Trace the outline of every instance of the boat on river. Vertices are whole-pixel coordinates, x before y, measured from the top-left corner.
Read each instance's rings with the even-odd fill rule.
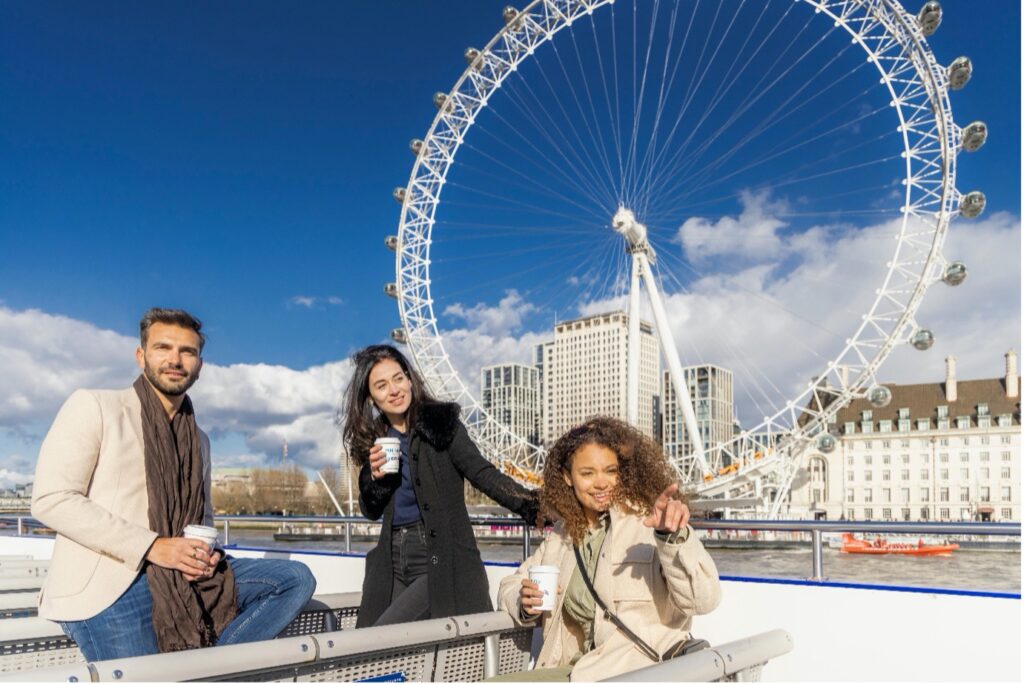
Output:
[[[842,538],[841,552],[852,554],[880,555],[937,556],[951,556],[953,552],[960,548],[957,543],[926,544],[923,539],[919,539],[916,544],[911,543],[892,542],[878,535],[873,541],[857,538],[851,533],[843,533]]]

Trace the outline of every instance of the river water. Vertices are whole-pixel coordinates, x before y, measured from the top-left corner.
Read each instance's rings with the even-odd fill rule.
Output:
[[[947,557],[875,556],[844,554],[835,549],[825,548],[823,562],[824,574],[829,580],[856,583],[960,589],[1021,593],[1021,556],[1018,545],[1017,551],[961,549]],[[721,575],[727,576],[805,579],[812,574],[811,551],[807,548],[789,550],[767,549],[709,549]],[[269,530],[239,530],[232,526],[230,542],[237,545],[322,551],[345,551],[345,542],[275,542]],[[482,543],[479,548],[486,561],[520,562],[522,555],[521,544],[499,544]],[[372,542],[355,541],[352,545],[353,552],[365,552],[374,546]]]

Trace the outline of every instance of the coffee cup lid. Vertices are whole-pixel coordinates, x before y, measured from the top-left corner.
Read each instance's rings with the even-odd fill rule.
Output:
[[[530,573],[543,574],[556,573],[560,572],[558,566],[540,565],[530,567]]]
[[[375,440],[375,444],[400,444],[400,439],[393,437],[380,437]]]

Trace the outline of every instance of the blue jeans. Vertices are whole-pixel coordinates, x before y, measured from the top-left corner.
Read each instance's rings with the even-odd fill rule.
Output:
[[[220,635],[217,645],[223,645],[273,639],[303,610],[315,589],[315,579],[304,564],[295,561],[228,558],[229,563],[234,573],[237,593],[238,614]],[[90,662],[158,653],[159,649],[152,625],[152,600],[146,576],[143,571],[125,592],[111,605],[93,617],[85,620],[60,622],[63,631],[76,642],[86,659]]]

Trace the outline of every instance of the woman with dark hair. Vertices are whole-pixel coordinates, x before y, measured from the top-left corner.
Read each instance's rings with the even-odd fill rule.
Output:
[[[346,392],[344,439],[350,457],[359,468],[360,508],[369,520],[383,519],[378,544],[367,556],[362,599],[356,627],[390,624],[492,610],[487,579],[465,505],[464,480],[469,480],[477,489],[533,524],[538,510],[537,494],[522,487],[498,470],[482,456],[459,419],[460,406],[435,400],[414,368],[398,350],[389,345],[371,345],[353,356],[354,373]],[[399,473],[382,472],[386,458],[376,440],[384,436],[400,439],[401,453]]]
[[[515,573],[501,580],[499,603],[519,625],[543,624],[543,644],[534,671],[494,679],[550,681],[594,681],[654,664],[667,651],[688,637],[693,615],[711,612],[721,600],[716,566],[688,524],[689,510],[659,445],[624,422],[599,416],[561,436],[546,456],[540,513],[559,522],[533,555]],[[558,594],[552,611],[541,611],[543,593],[528,577],[531,566],[558,567]],[[598,610],[598,598],[607,609]]]

